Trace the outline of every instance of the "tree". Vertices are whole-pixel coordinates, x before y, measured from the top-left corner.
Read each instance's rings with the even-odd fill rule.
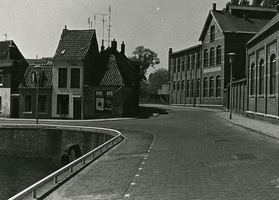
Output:
[[[253,6],[257,6],[270,7],[274,7],[278,5],[279,5],[279,0],[253,0],[252,3]]]
[[[140,79],[142,80],[146,80],[146,77],[145,77],[147,69],[150,67],[154,67],[152,68],[156,67],[154,66],[160,63],[160,61],[155,52],[149,49],[144,47],[145,46],[140,46],[136,47],[130,58],[131,60],[140,61],[141,63],[141,75]]]
[[[234,5],[248,5],[251,3],[247,0],[232,0],[227,4]]]
[[[156,72],[151,73],[148,80],[149,82],[148,86],[147,93],[152,94],[158,94],[158,88],[159,90],[162,86],[162,84],[164,84],[168,82],[169,81],[168,76],[169,78],[168,70],[164,68],[160,68],[156,70],[154,71]]]

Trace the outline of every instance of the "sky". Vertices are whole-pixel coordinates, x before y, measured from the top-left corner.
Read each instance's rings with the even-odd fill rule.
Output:
[[[110,31],[111,39],[116,39],[120,52],[120,44],[124,41],[126,48],[126,55],[130,57],[137,46],[143,46],[152,50],[157,53],[161,63],[155,68],[168,68],[168,54],[169,48],[178,51],[199,44],[198,40],[202,29],[209,12],[212,8],[212,4],[216,3],[219,10],[223,9],[229,0],[77,0],[1,0],[0,13],[0,41],[6,40],[5,34],[7,34],[7,39],[14,41],[25,58],[27,59],[39,57],[52,57],[56,50],[62,32],[66,24],[68,30],[84,30],[89,29],[88,18],[92,21],[92,28],[96,29],[97,36],[99,47],[104,36],[106,48],[108,45],[109,6],[111,6],[111,27]],[[104,33],[103,30],[103,14],[108,14],[104,16]],[[94,14],[96,17],[94,21]]]

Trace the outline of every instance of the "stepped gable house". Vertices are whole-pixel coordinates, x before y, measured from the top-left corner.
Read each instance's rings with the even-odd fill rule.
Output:
[[[53,73],[52,108],[52,118],[70,118],[79,119],[83,118],[83,114],[84,110],[83,108],[84,94],[82,87],[85,80],[91,79],[90,74],[91,69],[93,65],[93,60],[99,53],[95,30],[69,30],[65,27],[63,31],[55,54],[53,60]]]
[[[13,40],[9,40],[5,41],[0,41],[0,117],[18,117],[19,113],[19,96],[18,87],[23,76],[28,66],[28,64],[16,45]]]
[[[257,118],[270,120],[270,119],[278,121],[279,117],[279,101],[278,97],[279,91],[279,66],[278,62],[279,54],[278,48],[279,42],[279,13],[274,18],[261,29],[247,44],[247,108],[246,115]]]
[[[202,45],[193,47],[193,51],[186,49],[184,53],[179,51],[180,53],[169,51],[169,67],[171,81],[170,100],[170,104],[192,104],[196,103],[200,105],[205,104],[213,105],[228,106],[227,97],[224,92],[230,80],[230,65],[227,54],[232,52],[237,54],[233,69],[233,79],[238,79],[245,78],[245,65],[246,63],[245,48],[246,43],[279,12],[274,8],[269,8],[233,5],[228,4],[226,8],[222,10],[217,10],[215,2],[212,9],[209,12],[199,38]],[[193,72],[195,68],[201,68],[194,73]],[[186,85],[173,86],[178,83]],[[182,96],[182,98],[175,98],[175,96]],[[201,52],[196,51],[199,47]],[[191,90],[188,93],[187,89]]]
[[[139,70],[133,66],[129,60],[125,55],[125,46],[123,42],[121,45],[121,52],[117,52],[117,42],[112,40],[111,47],[101,51],[99,56],[94,60],[94,67],[90,75],[91,79],[84,85],[84,92],[85,96],[84,105],[84,118],[100,118],[115,117],[132,116],[138,109],[138,102],[139,94],[138,90],[139,86]]]
[[[19,111],[19,118],[36,118],[36,82],[37,82],[36,78],[35,65],[39,65],[41,69],[40,72],[40,76],[38,84],[38,118],[51,118],[52,98],[52,70],[53,66],[51,62],[46,63],[31,64],[26,71],[24,76],[19,87],[20,100]]]

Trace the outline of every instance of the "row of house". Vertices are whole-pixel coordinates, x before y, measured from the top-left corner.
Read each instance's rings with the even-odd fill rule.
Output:
[[[139,73],[140,63],[130,61],[125,55],[125,44],[121,43],[121,53],[117,49],[117,41],[112,41],[111,47],[105,48],[103,45],[99,51],[95,30],[70,30],[65,26],[61,35],[60,40],[53,58],[42,60],[25,60],[16,46],[13,41],[0,42],[0,53],[7,51],[6,56],[0,57],[0,71],[3,75],[2,82],[0,86],[0,93],[1,117],[37,118],[56,118],[77,119],[113,117],[118,117],[134,115],[138,108],[139,80]],[[6,50],[2,50],[2,44],[7,45]],[[7,65],[14,59],[16,64]],[[17,51],[17,56],[11,53]]]
[[[199,38],[200,44],[181,50],[174,52],[170,47],[169,52],[170,94],[170,104],[179,104],[203,106],[214,105],[229,109],[231,103],[233,110],[247,115],[265,117],[278,118],[279,114],[279,102],[278,98],[279,90],[279,69],[277,60],[279,56],[278,51],[279,39],[278,28],[279,20],[278,7],[273,8],[246,6],[228,4],[223,10],[217,10],[215,2],[212,8],[209,12]],[[236,57],[232,69],[232,73],[233,81],[230,83],[230,64],[228,54],[235,53]],[[232,103],[230,100],[230,84],[232,85]]]

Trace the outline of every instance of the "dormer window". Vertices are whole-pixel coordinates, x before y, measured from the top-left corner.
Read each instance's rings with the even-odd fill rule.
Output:
[[[61,53],[61,55],[64,55],[65,54],[65,50],[62,50]]]
[[[215,40],[215,27],[213,24],[210,28],[210,42],[216,41]]]

